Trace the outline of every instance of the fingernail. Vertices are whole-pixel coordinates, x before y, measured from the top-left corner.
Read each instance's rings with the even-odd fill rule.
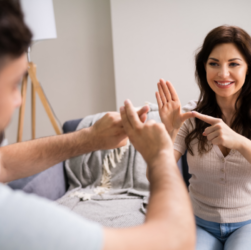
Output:
[[[123,112],[125,108],[123,107],[125,106],[121,106],[120,108],[120,112]]]
[[[131,102],[129,99],[125,100],[124,104],[125,103],[126,104],[130,104]]]
[[[142,111],[146,111],[147,110],[147,106],[144,106],[142,109]]]

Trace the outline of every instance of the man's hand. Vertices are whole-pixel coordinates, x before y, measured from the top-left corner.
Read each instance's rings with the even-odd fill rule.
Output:
[[[195,224],[191,206],[187,191],[174,158],[172,146],[172,142],[163,124],[158,124],[152,121],[143,124],[134,110],[130,101],[125,101],[125,107],[121,107],[121,115],[124,128],[130,140],[136,149],[142,154],[148,165],[150,170],[150,198],[147,208],[147,212],[144,224],[136,227],[119,229],[105,229],[104,234],[104,250],[117,250],[128,249],[132,250],[143,249],[147,250],[158,249],[163,249],[190,250],[195,248]],[[183,231],[188,233],[180,235]]]
[[[123,126],[120,114],[116,112],[109,112],[103,117],[99,120],[91,127],[90,128],[90,140],[93,145],[93,149],[96,150],[101,150],[116,148],[126,145],[128,139]],[[136,115],[141,122],[145,122],[149,108],[148,106],[143,106],[137,113],[135,112]]]
[[[134,146],[136,150],[140,152],[146,161],[149,166],[160,154],[165,153],[169,153],[169,150],[173,154],[172,142],[163,124],[158,124],[154,121],[149,121],[144,124],[141,122],[138,116],[134,110],[131,103],[128,99],[125,103],[125,107],[121,107],[120,112],[121,112],[122,122],[125,130],[131,142]]]

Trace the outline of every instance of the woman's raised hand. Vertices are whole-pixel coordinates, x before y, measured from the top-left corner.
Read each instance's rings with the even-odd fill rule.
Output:
[[[194,115],[190,112],[184,113],[181,112],[181,105],[177,94],[174,88],[170,82],[169,81],[165,81],[161,78],[157,85],[158,87],[158,92],[156,92],[156,97],[159,109],[159,112],[162,123],[164,124],[173,141],[175,141],[174,140],[179,129],[185,120],[193,116]]]

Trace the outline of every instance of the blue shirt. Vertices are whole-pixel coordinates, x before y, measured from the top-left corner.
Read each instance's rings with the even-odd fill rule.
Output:
[[[38,197],[34,195],[29,195],[19,191],[13,191],[8,187],[0,183],[0,249],[8,250],[10,249],[17,250],[21,249],[30,250],[40,250],[61,249],[59,250],[70,249],[76,250],[80,249],[93,250],[98,250],[102,249],[103,241],[103,229],[99,224],[89,221],[83,218],[67,209],[47,200]]]

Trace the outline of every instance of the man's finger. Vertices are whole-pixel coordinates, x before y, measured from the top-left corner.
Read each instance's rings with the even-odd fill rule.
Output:
[[[144,113],[144,114],[140,116],[140,120],[143,124],[145,122],[147,118],[147,114]]]
[[[137,126],[142,123],[141,122],[139,118],[137,113],[135,111],[130,100],[126,100],[124,104],[125,104],[125,112],[127,116],[127,118],[133,128],[137,127]]]
[[[217,118],[212,117],[207,115],[201,114],[195,111],[193,111],[191,112],[195,115],[193,116],[209,124],[213,125],[219,122],[219,119]]]
[[[140,117],[144,114],[148,113],[150,108],[148,107],[150,106],[145,105],[147,106],[143,106],[140,110],[137,111],[138,116]]]
[[[124,106],[120,108],[120,112],[122,121],[123,127],[127,134],[132,128],[132,127],[129,121],[125,111],[125,107]]]

